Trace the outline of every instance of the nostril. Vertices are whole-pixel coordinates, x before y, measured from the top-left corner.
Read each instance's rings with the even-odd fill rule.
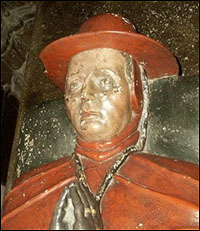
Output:
[[[85,99],[85,97],[82,93],[80,98],[83,100]]]
[[[81,107],[83,111],[89,111],[90,109],[90,101],[88,100],[84,100],[83,102],[82,100],[82,104]]]

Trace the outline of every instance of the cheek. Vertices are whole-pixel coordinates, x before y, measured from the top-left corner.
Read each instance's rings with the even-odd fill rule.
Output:
[[[77,116],[80,114],[78,113],[80,110],[80,103],[77,101],[79,100],[73,99],[73,102],[71,99],[71,101],[67,103],[67,102],[65,103],[67,111],[67,115],[68,115],[72,122],[73,123],[76,119],[77,121]]]
[[[118,111],[122,113],[123,113],[125,109],[126,111],[129,106],[130,108],[130,98],[129,94],[126,93],[128,92],[124,92],[120,94],[113,94],[109,97],[110,99],[110,103],[114,109],[115,108]]]
[[[116,96],[116,97],[111,96],[107,98],[108,99],[104,101],[102,105],[102,111],[101,109],[102,116],[106,119],[113,120],[121,120],[123,114],[127,112],[127,106],[126,98],[120,96]]]
[[[65,104],[67,116],[71,119],[71,114],[68,101],[67,97],[65,97]]]

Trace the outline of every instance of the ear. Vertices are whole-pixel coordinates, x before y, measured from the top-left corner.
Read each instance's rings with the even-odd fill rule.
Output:
[[[137,62],[133,59],[133,86],[131,94],[131,101],[133,108],[133,109],[136,113],[140,111],[142,107],[143,103],[143,96],[142,87],[141,74],[139,66]]]

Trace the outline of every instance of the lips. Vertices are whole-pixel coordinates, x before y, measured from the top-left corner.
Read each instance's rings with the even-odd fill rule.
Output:
[[[81,117],[84,116],[85,117],[93,115],[97,115],[100,114],[94,111],[88,111],[86,112],[81,113]]]
[[[99,116],[99,113],[92,111],[87,111],[89,112],[85,112],[81,113],[80,118],[80,126],[82,127],[88,123],[91,122],[95,122]]]

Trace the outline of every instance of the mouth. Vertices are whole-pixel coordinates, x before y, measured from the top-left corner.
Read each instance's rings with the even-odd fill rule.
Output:
[[[85,112],[80,115],[80,126],[82,127],[86,125],[88,123],[94,122],[97,121],[98,117],[99,117],[99,113],[92,111],[87,111],[89,112]]]

